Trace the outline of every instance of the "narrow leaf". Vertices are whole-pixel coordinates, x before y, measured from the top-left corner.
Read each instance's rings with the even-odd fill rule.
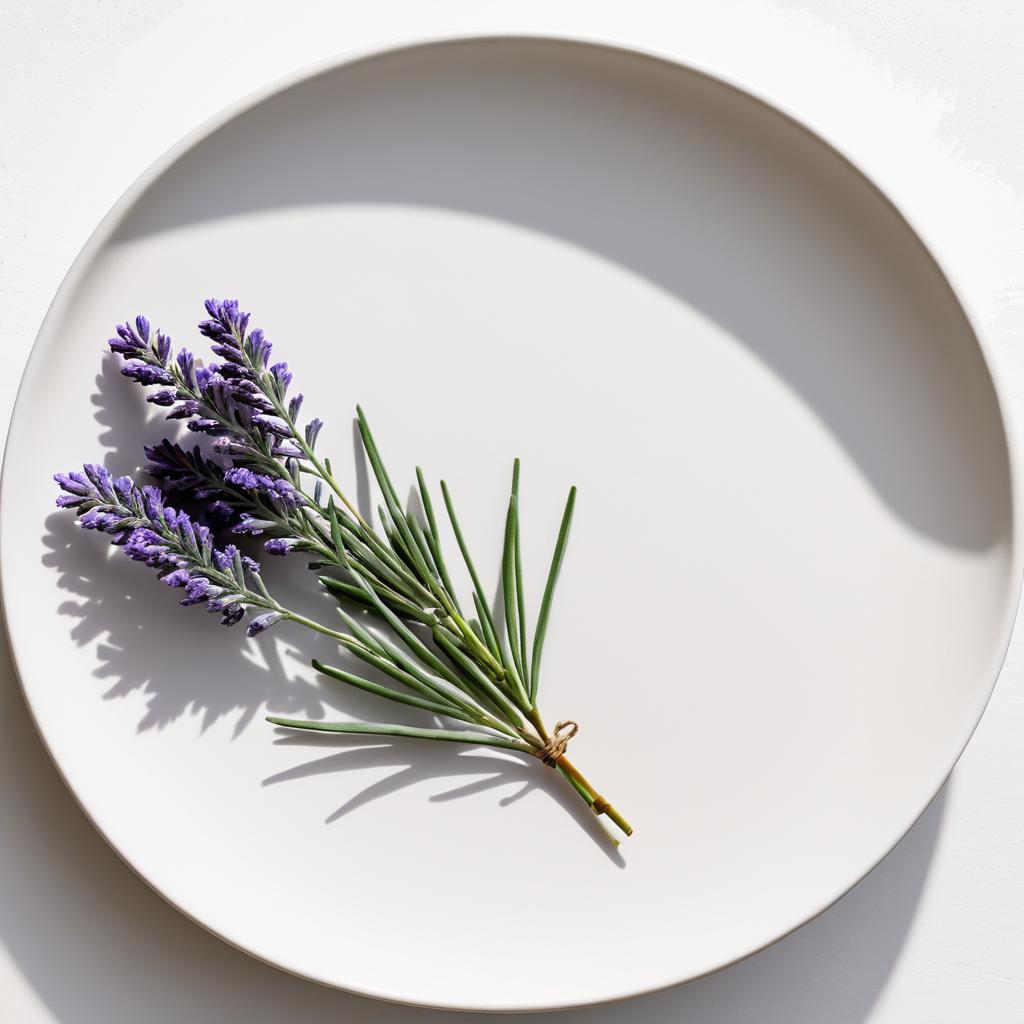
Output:
[[[468,657],[437,628],[434,632],[435,641],[485,692],[489,699],[497,705],[510,723],[517,729],[523,728],[523,723],[515,707],[508,698],[480,669],[472,660]]]
[[[393,485],[384,466],[368,423],[361,407],[357,406],[358,425],[365,450],[395,527],[413,567],[423,578],[423,582],[429,585],[431,581],[431,574],[415,541]]]
[[[421,500],[427,520],[429,531],[428,540],[432,555],[442,581],[457,611],[461,612],[461,608],[458,602],[442,553],[439,531],[432,503],[422,470],[418,465],[416,471],[417,481]]]
[[[470,576],[478,599],[477,610],[485,629],[492,636],[496,635],[495,625],[487,604],[487,597],[470,555],[455,512],[449,490],[445,481],[440,482],[442,493],[450,523],[465,564]]]
[[[406,600],[400,595],[385,588],[378,582],[374,587],[398,615],[431,626],[434,621],[430,615]],[[374,607],[362,588],[331,576],[321,575],[318,580],[324,587],[340,599],[346,598],[372,610]]]
[[[349,566],[349,570],[358,585],[363,589],[371,603],[409,650],[423,663],[458,686],[461,682],[458,678],[380,599],[366,580],[356,570]]]
[[[520,679],[524,678],[521,649],[519,643],[518,621],[515,579],[514,542],[517,516],[516,499],[514,495],[510,498],[506,520],[502,570],[502,585],[505,623],[512,659]]]
[[[576,486],[570,489],[561,523],[541,604],[534,636],[534,644],[531,671],[530,697],[532,702],[535,699],[538,687],[542,652],[548,624],[553,597],[569,534],[576,496]]]
[[[444,666],[448,675],[440,677],[429,672],[399,648],[384,638],[378,637],[366,630],[342,609],[338,608],[338,613],[349,628],[360,642],[379,657],[405,671],[419,680],[439,697],[451,703],[473,716],[478,716],[483,710],[467,699],[461,686],[452,683],[448,676],[451,672]]]
[[[267,716],[266,721],[282,727],[337,733],[378,735],[414,738],[479,745],[489,745],[528,753],[533,750],[528,744],[496,735],[472,732],[421,728],[371,723],[306,721]]]
[[[483,607],[478,594],[474,592],[473,597],[485,643],[495,657],[501,658],[501,651],[494,632],[490,617],[486,612],[486,608]]]
[[[312,665],[318,672],[384,698],[426,710],[435,714],[462,718],[454,708],[413,694],[407,694],[355,675],[342,669],[326,665],[313,658]]]
[[[331,536],[332,542],[340,558],[344,558],[345,554],[345,550],[335,504],[332,496],[329,501],[328,508]]]
[[[357,639],[349,637],[339,641],[343,647],[362,661],[429,699],[439,703],[447,703],[450,707],[449,714],[453,717],[462,717],[466,720],[476,720],[475,712],[473,715],[464,707],[448,700],[447,693],[440,685],[428,685],[411,673],[407,672],[385,656],[380,655]]]
[[[520,461],[517,457],[514,461],[512,488],[512,494],[516,502],[516,510],[514,540],[514,571],[520,647],[521,673],[526,688],[530,691],[529,655],[526,634],[525,604],[520,535],[520,514],[519,487]]]

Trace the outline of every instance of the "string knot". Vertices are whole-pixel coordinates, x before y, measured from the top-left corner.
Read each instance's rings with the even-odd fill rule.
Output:
[[[557,722],[554,729],[542,747],[537,750],[536,754],[546,765],[554,767],[559,759],[565,754],[569,742],[578,732],[578,724],[570,720]]]

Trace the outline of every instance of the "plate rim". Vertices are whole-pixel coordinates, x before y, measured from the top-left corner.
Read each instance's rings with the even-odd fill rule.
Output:
[[[465,31],[435,33],[419,32],[344,50],[277,76],[216,111],[178,139],[133,180],[96,225],[64,275],[44,315],[15,392],[0,476],[0,619],[10,650],[14,672],[31,720],[50,761],[82,813],[119,859],[167,904],[217,939],[267,965],[326,987],[398,1005],[471,1012],[533,1012],[602,1006],[660,992],[722,971],[770,947],[819,917],[868,876],[907,835],[941,791],[977,728],[1002,673],[1019,608],[1024,577],[1024,546],[1019,542],[1024,528],[1024,464],[1005,383],[999,378],[993,344],[939,244],[901,204],[890,185],[882,185],[845,146],[837,142],[821,126],[754,84],[713,64],[677,54],[666,48],[649,47],[598,34],[562,31]],[[990,679],[973,717],[967,720],[952,759],[906,826],[861,870],[809,914],[769,940],[714,967],[590,1001],[515,1005],[423,1001],[318,976],[269,958],[216,930],[163,891],[115,845],[67,777],[37,718],[6,612],[10,596],[4,566],[7,534],[4,511],[9,503],[12,440],[25,432],[28,411],[25,399],[29,380],[54,340],[56,322],[96,254],[107,244],[143,193],[180,159],[216,131],[279,93],[342,69],[382,58],[436,47],[495,43],[542,43],[591,49],[636,57],[698,76],[724,87],[786,121],[838,156],[904,223],[938,271],[964,317],[991,385],[1007,454],[1011,509],[1008,544],[1010,571],[1003,623],[991,653]]]

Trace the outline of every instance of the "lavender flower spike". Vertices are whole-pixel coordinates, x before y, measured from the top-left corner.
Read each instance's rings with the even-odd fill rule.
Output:
[[[211,611],[220,612],[223,625],[233,625],[248,611],[259,611],[257,633],[289,615],[269,594],[259,577],[259,565],[230,545],[222,550],[215,548],[210,529],[166,504],[164,494],[155,486],[138,487],[129,476],[115,478],[102,466],[86,465],[83,473],[55,474],[55,479],[64,491],[57,499],[58,506],[77,508],[81,527],[107,534],[131,559],[156,569],[163,584],[184,589],[183,605],[207,603]]]
[[[236,512],[248,512],[258,519],[274,521],[281,532],[288,533],[294,525],[290,519],[311,501],[300,491],[304,459],[308,470],[322,422],[314,417],[302,428],[297,421],[302,407],[302,395],[287,396],[293,376],[285,362],[270,363],[271,344],[260,329],[249,330],[249,314],[240,310],[237,300],[206,300],[208,318],[198,325],[220,361],[201,366],[189,350],[171,351],[170,339],[141,316],[118,327],[109,347],[125,358],[121,373],[152,389],[146,400],[167,410],[167,419],[180,419],[191,432],[212,437],[214,452],[231,457],[223,467],[194,452],[190,455],[167,442],[158,456],[151,455],[154,473],[165,485],[200,501],[216,495],[219,513],[228,506]]]

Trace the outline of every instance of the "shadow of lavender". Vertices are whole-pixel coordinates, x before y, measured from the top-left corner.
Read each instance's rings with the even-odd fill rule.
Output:
[[[136,728],[139,734],[166,728],[184,719],[198,718],[202,734],[225,718],[233,722],[233,738],[264,714],[318,720],[335,716],[420,726],[442,721],[331,681],[312,682],[308,661],[312,657],[351,668],[354,660],[328,638],[288,623],[256,639],[247,639],[240,626],[227,631],[214,617],[177,606],[178,593],[159,585],[148,570],[124,557],[100,535],[85,534],[63,510],[46,518],[44,566],[58,573],[58,588],[68,596],[57,607],[60,614],[74,620],[69,634],[78,646],[94,644],[99,663],[93,674],[104,683],[103,699],[115,700],[142,693],[146,709]],[[502,806],[538,790],[560,804],[616,866],[626,864],[610,834],[561,779],[529,758],[474,754],[457,746],[409,740],[363,742],[359,737],[291,733],[277,741],[286,745],[333,752],[263,780],[266,786],[329,772],[379,774],[379,769],[395,767],[400,770],[359,790],[348,783],[344,802],[325,819],[335,822],[362,806],[407,787],[438,780],[470,779],[468,783],[431,796],[432,801],[465,798],[518,784],[514,798],[499,797]],[[141,390],[125,382],[116,359],[109,355],[103,362],[92,401],[102,428],[103,463],[112,473],[138,474],[144,462],[143,444],[156,442],[169,433],[166,421],[146,405]],[[313,582],[300,558],[263,559],[263,574],[272,592],[287,606],[321,621],[330,621],[334,604]],[[365,466],[358,482],[362,504],[370,505]],[[360,664],[362,675],[375,674]]]
[[[0,832],[0,931],[7,954],[31,985],[42,1006],[61,1024],[158,1024],[244,1020],[252,1024],[299,1020],[306,1023],[394,1024],[487,1021],[490,1015],[424,1010],[377,1001],[317,985],[257,961],[193,924],[156,894],[117,857],[88,822],[52,768],[30,720],[16,682],[5,639],[0,634],[0,802],[5,810],[5,827]],[[909,933],[929,870],[954,777],[898,846],[874,871],[824,914],[757,955],[701,980],[618,1004],[546,1014],[542,1017],[591,1024],[694,1022],[700,1024],[866,1024]]]

